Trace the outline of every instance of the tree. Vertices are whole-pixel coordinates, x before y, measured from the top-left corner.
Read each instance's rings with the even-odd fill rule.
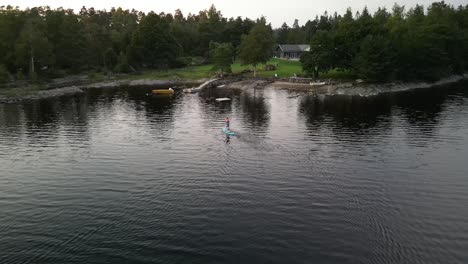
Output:
[[[257,65],[268,60],[273,48],[273,31],[263,18],[256,20],[241,17],[225,18],[214,6],[195,14],[184,15],[180,10],[170,13],[157,14],[119,8],[113,8],[109,11],[83,7],[77,14],[70,9],[42,7],[21,9],[10,6],[0,6],[0,62],[12,76],[21,76],[24,71],[32,76],[51,77],[88,70],[113,69],[120,72],[130,72],[130,61],[134,66],[153,67],[172,67],[181,61],[204,61],[208,58],[218,61],[217,65],[225,71],[229,56],[213,55],[219,53],[210,51],[210,42],[230,43],[238,53],[240,61],[245,64]],[[315,75],[333,68],[342,68],[363,78],[379,81],[394,80],[436,80],[443,77],[468,71],[468,6],[454,7],[444,2],[435,2],[425,9],[418,5],[406,11],[405,7],[396,5],[389,11],[381,7],[372,15],[366,7],[354,16],[350,8],[342,15],[325,13],[308,21],[301,27],[296,19],[290,28],[285,22],[280,28],[274,30],[274,39],[279,43],[311,43],[311,51],[302,58],[304,70]],[[223,46],[221,54],[228,54],[231,47]]]
[[[106,69],[108,69],[112,70],[117,65],[119,57],[118,59],[118,57],[114,50],[112,48],[108,48],[105,53],[104,56],[104,60]]]
[[[321,30],[317,31],[312,40],[309,52],[304,53],[301,56],[300,60],[303,64],[303,70],[309,73],[314,73],[314,77],[317,78],[319,72],[328,71],[333,67],[333,55],[335,51],[332,41],[331,37],[327,31]]]
[[[360,51],[355,57],[353,62],[355,70],[359,77],[375,81],[382,81],[391,79],[393,76],[393,54],[391,50],[390,40],[382,36],[374,36],[370,35],[365,38],[360,47]]]
[[[298,19],[295,19],[292,29],[291,28],[288,32],[287,39],[287,43],[292,44],[303,44],[303,34],[300,26],[299,25]]]
[[[180,51],[183,56],[193,56],[198,55],[198,51],[200,50],[200,35],[197,28],[197,23],[190,17],[184,18],[182,12],[176,10],[176,13],[174,17],[174,21],[170,25],[170,32],[174,37],[176,41],[181,47],[181,51]]]
[[[243,35],[241,43],[239,50],[239,58],[243,65],[254,65],[254,75],[256,78],[256,68],[258,64],[265,63],[271,58],[273,45],[274,43],[272,34],[271,27],[267,26],[265,20],[261,19],[252,29],[248,35]]]
[[[252,20],[246,19],[244,20],[240,17],[235,18],[237,19],[232,19],[232,18],[228,21],[223,32],[223,42],[228,42],[232,44],[235,48],[238,48],[241,42],[241,36],[244,34],[248,34],[252,28],[254,24]]]
[[[209,44],[211,41],[220,42],[224,42],[223,39],[224,34],[223,33],[227,21],[222,15],[220,11],[216,9],[215,5],[211,5],[209,9],[200,12],[198,18],[198,29],[200,45],[199,46],[199,53],[204,56],[208,55],[209,51]]]
[[[87,9],[83,7],[80,13],[80,18],[84,26],[84,32],[83,36],[86,47],[83,55],[87,68],[96,69],[100,69],[105,66],[105,51],[112,46],[111,29],[112,14],[105,11],[96,10],[92,8]]]
[[[353,58],[358,51],[360,43],[360,39],[358,39],[356,30],[357,28],[356,23],[353,17],[352,11],[349,7],[345,14],[339,22],[337,28],[333,32],[333,36],[334,50],[333,55],[335,67],[342,68],[350,68],[352,65]]]
[[[137,19],[138,19],[136,12],[131,12],[128,10],[124,10],[121,8],[111,9],[111,18],[110,16],[111,23],[110,27],[111,31],[110,37],[112,42],[112,49],[118,54],[121,52],[125,52],[127,47],[131,41],[132,33],[137,29],[138,23]]]
[[[220,70],[222,74],[224,72],[228,73],[232,72],[231,67],[232,61],[233,63],[234,52],[234,48],[232,44],[230,43],[223,43],[211,42],[210,45],[210,55],[211,59],[214,64],[214,69],[219,70]]]
[[[4,64],[8,71],[13,73],[16,72],[17,68],[16,54],[15,50],[16,42],[26,19],[26,12],[10,6],[5,7],[0,5],[0,64]]]
[[[313,75],[315,79],[318,78],[318,70],[317,63],[318,65],[316,58],[315,58],[313,53],[309,52],[306,52],[302,54],[300,58],[300,63],[301,61],[303,71],[307,74],[305,75],[309,75],[313,74]]]
[[[283,24],[279,30],[278,29],[277,43],[280,44],[287,44],[288,42],[288,34],[290,29],[288,25],[285,23],[283,23]]]
[[[158,15],[154,13],[150,13],[145,17],[142,20],[138,28],[133,37],[131,48],[131,56],[133,62],[152,67],[167,67],[175,61],[180,52],[180,47],[171,33],[169,29],[169,24]]]
[[[308,20],[304,26],[304,43],[310,43],[311,39],[317,30],[318,21],[316,20]]]
[[[47,24],[47,32],[49,41],[52,45],[52,51],[55,57],[55,67],[59,69],[71,70],[73,72],[78,72],[85,62],[84,53],[86,53],[85,45],[86,45],[85,41],[82,37],[84,33],[84,27],[78,16],[71,10],[57,9],[59,10],[47,10],[46,20]]]
[[[8,81],[10,76],[9,77],[9,73],[8,71],[4,65],[0,64],[0,84],[5,83]]]
[[[43,20],[39,17],[31,17],[24,25],[17,42],[15,49],[17,62],[17,66],[21,68],[28,68],[29,75],[34,79],[36,76],[36,66],[48,66],[53,62],[51,47],[47,37]]]
[[[131,68],[129,64],[128,65],[128,60],[126,54],[125,54],[122,52],[121,52],[118,59],[118,64],[115,66],[114,71],[116,72],[123,73],[127,73],[131,72]]]

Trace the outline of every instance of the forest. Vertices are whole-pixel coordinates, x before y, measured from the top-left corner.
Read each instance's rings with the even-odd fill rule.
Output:
[[[174,14],[156,13],[145,13],[134,10],[124,10],[120,8],[113,8],[109,11],[83,7],[77,14],[74,10],[58,8],[54,10],[47,7],[37,7],[23,10],[10,6],[1,6],[0,11],[0,75],[18,78],[55,77],[88,71],[103,71],[128,72],[141,69],[182,67],[191,64],[204,63],[209,56],[210,43],[231,43],[236,49],[240,44],[241,36],[248,34],[255,24],[261,22],[265,23],[264,19],[253,21],[249,19],[235,18],[226,19],[214,6],[195,15],[184,16],[180,10],[176,10]]]
[[[277,43],[306,43],[311,45],[311,51],[301,57],[302,66],[308,73],[316,75],[320,72],[325,72],[331,69],[338,69],[347,70],[366,80],[383,81],[399,80],[403,81],[422,80],[434,81],[453,74],[460,74],[468,71],[468,5],[455,8],[442,2],[435,2],[426,9],[422,6],[416,6],[405,11],[405,7],[394,5],[391,11],[381,8],[371,15],[367,8],[353,15],[350,8],[343,16],[335,14],[331,16],[325,14],[312,21],[308,21],[303,27],[299,27],[296,22],[291,29],[285,23],[277,32]]]
[[[250,65],[265,63],[272,57],[275,44],[311,44],[310,52],[304,53],[300,58],[305,75],[317,75],[332,70],[347,71],[360,78],[374,81],[409,80],[435,80],[452,74],[465,73],[468,69],[468,6],[454,7],[438,1],[427,7],[419,6],[408,8],[396,5],[389,11],[383,7],[371,15],[367,8],[355,13],[350,9],[343,15],[325,13],[310,20],[300,27],[297,19],[290,28],[286,23],[274,30],[264,17],[253,20],[241,17],[227,18],[214,6],[195,14],[184,15],[179,9],[174,14],[136,11],[113,8],[109,11],[83,7],[78,13],[70,9],[42,7],[24,9],[8,6],[0,6],[0,81],[46,79],[86,72],[103,72],[126,73],[148,69],[165,69],[204,64],[213,64],[223,71],[229,72],[229,65],[235,61]]]

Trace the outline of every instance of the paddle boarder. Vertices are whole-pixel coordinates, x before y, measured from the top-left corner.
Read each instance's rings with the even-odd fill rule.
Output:
[[[229,117],[226,117],[225,120],[225,125],[226,129],[230,130],[230,122]]]

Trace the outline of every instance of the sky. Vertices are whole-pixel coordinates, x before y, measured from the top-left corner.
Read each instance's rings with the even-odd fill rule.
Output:
[[[267,18],[267,21],[272,23],[273,27],[280,27],[284,21],[291,26],[297,17],[300,25],[304,24],[307,20],[311,20],[325,11],[332,15],[336,10],[340,15],[344,13],[348,7],[352,7],[353,13],[367,6],[371,12],[375,11],[378,7],[386,7],[389,9],[393,6],[395,2],[408,8],[419,4],[426,7],[431,4],[434,0],[350,0],[346,1],[342,0],[263,0],[163,0],[115,0],[111,1],[81,0],[0,0],[0,6],[5,5],[19,6],[21,8],[40,6],[71,8],[78,12],[82,6],[93,7],[96,9],[109,9],[113,7],[121,7],[125,9],[135,9],[139,11],[149,12],[150,11],[172,13],[177,9],[181,9],[184,15],[191,13],[197,13],[201,10],[207,9],[213,4],[221,11],[224,17],[235,17],[240,16],[255,19],[263,15]],[[468,0],[446,0],[445,2],[456,6],[468,4]]]

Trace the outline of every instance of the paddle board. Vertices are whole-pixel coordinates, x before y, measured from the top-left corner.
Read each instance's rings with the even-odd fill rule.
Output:
[[[229,130],[225,127],[223,127],[222,130],[222,132],[228,135],[233,136],[236,134],[234,132]]]

